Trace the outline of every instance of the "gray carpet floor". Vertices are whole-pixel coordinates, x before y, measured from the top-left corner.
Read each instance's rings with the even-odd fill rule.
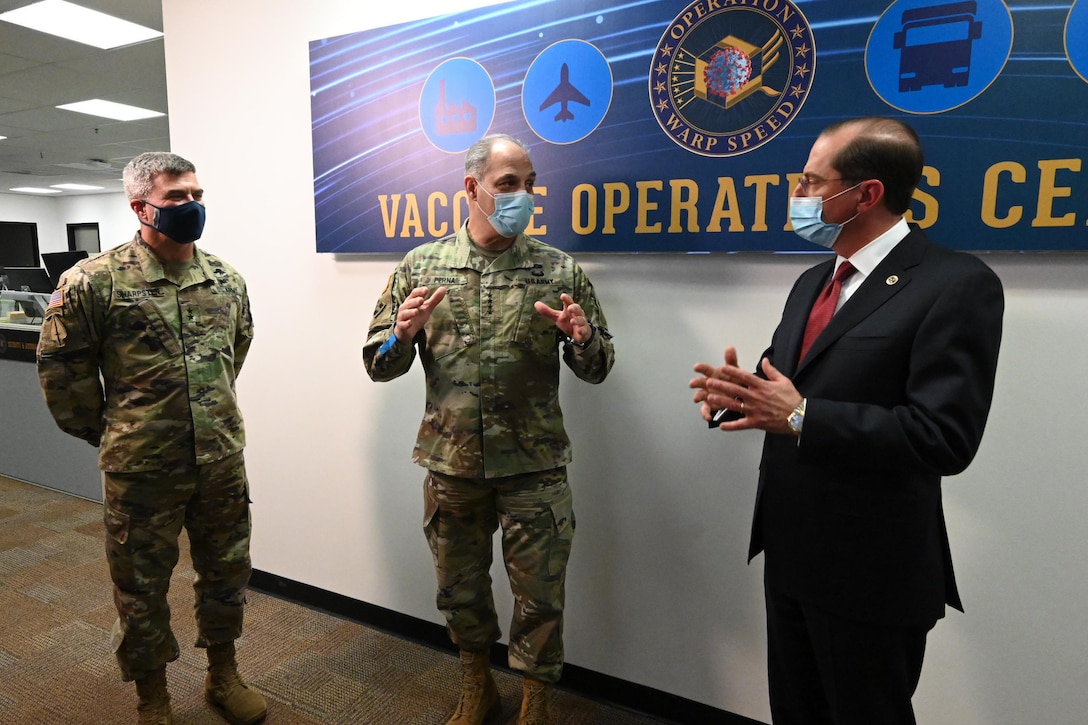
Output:
[[[115,615],[104,553],[101,505],[0,476],[0,724],[47,723],[110,725],[136,722],[134,685],[122,682],[108,644]],[[341,725],[442,725],[455,706],[460,670],[455,655],[259,592],[249,592],[244,635],[237,643],[240,671],[249,684],[265,696],[269,704],[267,723]],[[177,725],[225,722],[203,702],[202,682],[206,662],[203,651],[189,646],[195,640],[191,585],[195,575],[183,541],[181,561],[175,571],[170,594],[174,632],[182,646],[181,658],[168,666],[168,678]],[[558,689],[553,700],[553,721],[558,724],[653,725],[664,721]],[[520,701],[520,677],[499,669],[495,672],[503,704],[501,723],[514,722]]]

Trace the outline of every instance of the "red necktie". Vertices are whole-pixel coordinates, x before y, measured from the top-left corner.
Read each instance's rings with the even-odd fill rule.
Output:
[[[803,361],[810,347],[830,321],[836,310],[841,293],[843,281],[856,271],[849,261],[844,261],[836,271],[831,281],[823,290],[812,307],[804,334],[799,361]]]

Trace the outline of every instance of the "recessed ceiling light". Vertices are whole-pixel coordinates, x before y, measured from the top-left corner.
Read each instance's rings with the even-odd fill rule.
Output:
[[[40,194],[52,194],[61,193],[61,190],[53,189],[30,187],[16,187],[9,189],[9,191],[18,192]]]
[[[50,188],[57,189],[78,191],[101,190],[105,188],[100,186],[71,183],[65,183],[63,184],[59,184],[51,185]]]
[[[123,121],[138,120],[166,115],[160,112],[99,99],[92,99],[84,101],[56,106],[57,108]]]
[[[108,49],[137,43],[161,37],[164,33],[62,0],[43,0],[36,3],[0,14],[0,19],[21,26],[103,49]]]

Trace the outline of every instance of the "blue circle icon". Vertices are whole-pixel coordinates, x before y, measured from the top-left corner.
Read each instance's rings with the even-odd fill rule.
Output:
[[[865,63],[867,76],[873,89],[884,102],[901,111],[918,114],[941,113],[963,105],[984,92],[1002,71],[1012,49],[1013,27],[1010,11],[1001,0],[969,0],[954,2],[935,2],[931,0],[898,0],[890,5],[874,26],[866,46]]]
[[[1064,42],[1067,57],[1074,70],[1081,79],[1088,82],[1088,2],[1084,0],[1076,0],[1070,10],[1066,23]]]
[[[429,75],[420,94],[419,117],[421,128],[428,139],[437,149],[451,153],[462,153],[486,134],[494,118],[496,105],[494,84],[486,70],[474,60],[459,57],[444,61]]]
[[[563,40],[548,47],[540,53],[529,67],[523,84],[522,99],[523,112],[529,126],[541,139],[556,144],[568,144],[576,142],[590,135],[604,119],[612,99],[613,77],[607,60],[598,48],[583,40]]]

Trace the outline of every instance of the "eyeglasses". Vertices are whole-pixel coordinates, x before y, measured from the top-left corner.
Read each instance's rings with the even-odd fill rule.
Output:
[[[801,176],[797,183],[803,191],[807,194],[810,187],[837,181],[842,182],[848,182],[853,181],[853,179],[843,178],[838,178],[826,179]]]

